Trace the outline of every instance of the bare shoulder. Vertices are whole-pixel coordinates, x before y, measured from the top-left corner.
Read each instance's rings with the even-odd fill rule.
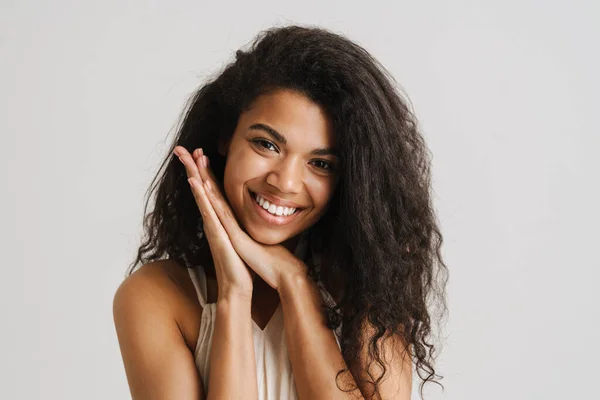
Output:
[[[113,304],[113,312],[116,323],[118,315],[135,316],[145,315],[159,321],[170,321],[177,325],[190,349],[194,348],[197,337],[202,309],[198,302],[195,290],[186,268],[171,260],[160,260],[143,265],[124,280],[115,293]]]
[[[133,398],[155,398],[159,399],[186,398],[205,398],[204,391],[195,363],[194,351],[199,331],[201,309],[194,296],[190,296],[190,290],[195,291],[186,269],[171,261],[157,261],[142,266],[122,282],[115,294],[113,304],[114,321],[120,348],[131,392]]]
[[[190,297],[190,288],[191,282],[187,270],[173,261],[169,260],[160,260],[146,264],[139,268],[124,280],[119,287],[115,295],[115,301],[116,305],[123,305],[132,301],[143,301],[150,305],[160,304],[162,309],[176,309],[179,302],[183,301],[185,297]]]

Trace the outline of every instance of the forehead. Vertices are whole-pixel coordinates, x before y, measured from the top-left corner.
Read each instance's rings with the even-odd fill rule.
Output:
[[[260,123],[268,125],[287,138],[288,146],[298,145],[309,148],[335,147],[335,139],[331,120],[322,107],[305,96],[292,90],[281,89],[272,93],[261,95],[251,103],[248,110],[244,111],[240,116],[238,127],[246,131],[251,124]]]

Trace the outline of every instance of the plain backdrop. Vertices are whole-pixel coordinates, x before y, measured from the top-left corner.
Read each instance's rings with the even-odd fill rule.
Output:
[[[444,327],[437,371],[444,376],[445,391],[431,384],[426,391],[429,399],[476,400],[593,398],[600,355],[598,230],[600,197],[599,184],[599,79],[600,7],[594,1],[301,1],[206,2],[202,1],[2,1],[0,11],[0,149],[2,193],[0,207],[2,262],[0,280],[0,399],[130,399],[112,319],[112,298],[140,242],[143,196],[165,153],[185,100],[205,78],[218,71],[263,28],[293,23],[318,25],[345,35],[367,48],[396,78],[410,98],[433,156],[432,166],[435,203],[445,240],[443,254],[450,270],[448,290],[449,317]]]

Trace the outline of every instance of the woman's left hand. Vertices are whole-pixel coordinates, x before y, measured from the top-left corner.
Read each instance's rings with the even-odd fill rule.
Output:
[[[281,287],[283,280],[299,274],[305,274],[307,268],[304,263],[282,245],[266,245],[256,241],[242,230],[224,196],[220,191],[213,174],[210,170],[208,158],[203,154],[201,149],[196,149],[192,155],[197,165],[201,165],[198,171],[203,182],[197,182],[203,185],[213,208],[226,231],[236,252],[246,263],[257,274],[270,286],[279,291]],[[199,157],[203,157],[202,163],[197,161]],[[182,147],[178,148],[182,151],[187,151]]]

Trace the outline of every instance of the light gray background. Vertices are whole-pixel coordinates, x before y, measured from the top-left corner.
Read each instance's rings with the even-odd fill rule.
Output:
[[[0,399],[127,399],[129,394],[112,321],[112,297],[139,243],[143,195],[167,147],[167,135],[177,120],[185,100],[204,77],[217,70],[260,30],[274,24],[297,23],[318,24],[349,36],[373,53],[393,74],[409,94],[434,157],[433,168],[436,206],[445,238],[444,255],[452,274],[448,292],[450,311],[437,371],[444,375],[445,393],[433,384],[426,392],[430,399],[476,400],[592,398],[597,392],[599,321],[598,269],[599,179],[599,6],[594,1],[389,1],[385,2],[305,1],[287,5],[280,1],[227,2],[177,1],[11,1],[0,2],[0,122],[2,273],[0,277]]]

